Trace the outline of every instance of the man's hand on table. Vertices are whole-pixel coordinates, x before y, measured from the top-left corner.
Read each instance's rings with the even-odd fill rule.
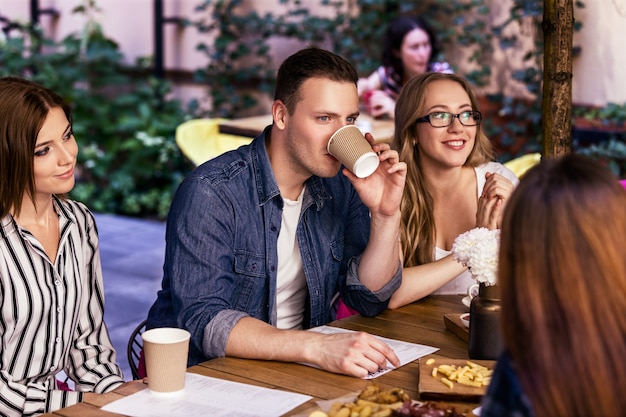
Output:
[[[326,335],[320,335],[313,344],[306,346],[313,350],[313,355],[316,359],[314,363],[322,368],[329,371],[364,378],[369,374],[388,367],[388,362],[395,367],[400,367],[400,361],[391,347],[369,334],[362,332],[344,333]]]

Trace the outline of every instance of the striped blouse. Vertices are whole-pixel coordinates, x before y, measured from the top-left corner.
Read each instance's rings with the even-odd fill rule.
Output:
[[[42,246],[32,234],[17,225],[10,214],[0,219],[0,416],[32,416],[64,407],[82,401],[82,391],[102,393],[112,390],[124,382],[120,368],[116,365],[116,354],[103,321],[104,297],[97,231],[93,215],[83,204],[69,200],[62,201],[54,197],[55,209],[59,216],[60,240],[55,264],[51,263]],[[75,391],[57,390],[55,374],[62,371],[75,382]]]

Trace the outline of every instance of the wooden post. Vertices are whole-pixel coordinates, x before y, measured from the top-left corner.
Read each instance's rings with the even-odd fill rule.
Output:
[[[543,157],[552,157],[572,152],[572,127],[571,123],[572,109],[572,64],[573,30],[574,19],[573,12],[573,0],[544,0],[544,11],[542,27],[544,36],[544,75],[542,113]]]

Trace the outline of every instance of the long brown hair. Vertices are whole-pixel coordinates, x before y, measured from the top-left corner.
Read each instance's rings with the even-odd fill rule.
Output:
[[[608,416],[626,416],[626,369],[623,364],[626,349],[626,192],[609,169],[588,158],[576,154],[556,159],[548,159],[528,171],[511,197],[505,210],[501,234],[498,279],[501,291],[503,333],[506,346],[516,367],[523,390],[528,395],[537,417]]]
[[[0,219],[12,210],[14,215],[19,215],[24,194],[27,193],[33,200],[35,192],[34,169],[34,152],[38,134],[50,110],[57,107],[62,108],[67,118],[71,122],[70,109],[59,95],[49,89],[30,81],[15,77],[1,77],[0,82],[0,179]]]
[[[432,73],[426,73],[413,78],[404,86],[396,104],[395,113],[395,128],[394,139],[392,147],[399,152],[400,160],[407,164],[407,177],[401,207],[402,217],[401,238],[404,257],[404,266],[408,267],[432,262],[436,236],[434,213],[434,205],[431,193],[428,189],[421,167],[419,150],[415,143],[419,139],[415,120],[425,115],[424,105],[426,89],[433,82],[441,80],[449,80],[460,84],[469,96],[473,110],[479,110],[477,101],[471,85],[463,78],[454,74]],[[494,159],[494,153],[492,145],[479,124],[477,127],[475,144],[464,166],[476,167]]]

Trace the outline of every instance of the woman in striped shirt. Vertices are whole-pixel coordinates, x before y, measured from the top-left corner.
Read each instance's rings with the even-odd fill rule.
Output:
[[[57,94],[30,81],[12,77],[0,78],[0,230],[0,416],[32,416],[58,409],[85,400],[88,396],[113,390],[124,382],[103,319],[104,298],[97,232],[93,216],[83,204],[59,197],[72,189],[78,148],[73,135],[69,108]],[[58,389],[56,374],[62,371],[74,382],[76,391]]]

